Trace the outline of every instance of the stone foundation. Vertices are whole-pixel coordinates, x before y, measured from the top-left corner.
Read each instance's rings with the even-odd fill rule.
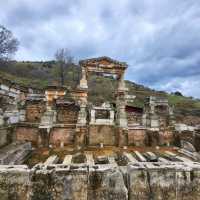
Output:
[[[161,164],[157,165],[151,164],[144,164],[130,164],[125,167],[114,167],[114,165],[108,164],[96,165],[96,167],[92,166],[88,166],[50,165],[46,167],[43,165],[39,165],[33,169],[29,169],[25,166],[0,166],[0,195],[1,199],[6,200],[14,199],[17,200],[45,200],[43,199],[62,200],[70,199],[77,200],[101,200],[103,199],[108,200],[112,199],[119,200],[133,200],[138,199],[145,200],[149,199],[164,200],[181,200],[185,199],[190,200],[199,200],[200,190],[200,169],[199,165],[193,166],[178,164],[174,166],[170,164]]]

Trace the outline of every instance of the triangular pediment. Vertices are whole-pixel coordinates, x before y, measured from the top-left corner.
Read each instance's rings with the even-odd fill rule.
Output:
[[[82,60],[80,61],[80,65],[89,65],[104,66],[116,66],[125,67],[128,65],[124,62],[120,62],[109,57],[104,56],[104,57],[93,58],[89,59]]]

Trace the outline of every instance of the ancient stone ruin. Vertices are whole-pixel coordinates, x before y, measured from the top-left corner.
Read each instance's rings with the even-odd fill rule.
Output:
[[[128,64],[105,57],[101,57],[79,61],[83,73],[80,82],[75,91],[63,86],[50,85],[42,90],[23,87],[3,78],[0,81],[0,159],[0,199],[5,200],[9,199],[22,200],[76,200],[144,200],[148,199],[157,200],[196,200],[200,199],[200,156],[198,152],[200,148],[200,133],[199,128],[176,123],[176,119],[173,113],[173,109],[165,98],[151,96],[147,98],[143,109],[134,105],[134,96],[129,94],[124,81],[124,75]],[[105,102],[101,105],[95,105],[88,101],[88,79],[90,73],[103,74],[112,74],[118,82],[115,94],[115,102]]]

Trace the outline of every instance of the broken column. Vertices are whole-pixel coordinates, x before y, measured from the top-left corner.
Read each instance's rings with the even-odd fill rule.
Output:
[[[117,108],[117,118],[118,134],[118,145],[121,146],[125,146],[127,145],[128,133],[128,127],[127,118],[125,110],[125,104],[126,106],[125,97],[125,92],[123,91],[118,91],[116,104]]]
[[[87,80],[87,76],[86,72],[87,74],[85,67],[82,66],[82,77],[80,81],[80,86],[79,87],[83,89],[87,89],[88,87]]]
[[[80,103],[80,108],[78,116],[78,118],[76,126],[76,131],[75,142],[76,148],[78,151],[84,148],[85,144],[87,129],[87,109],[86,111],[87,105],[87,90],[83,90],[85,91],[82,91],[82,95],[79,105]]]

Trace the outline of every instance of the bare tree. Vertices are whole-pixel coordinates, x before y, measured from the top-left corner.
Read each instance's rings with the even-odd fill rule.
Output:
[[[65,48],[60,48],[62,49],[58,49],[55,54],[55,57],[58,63],[59,73],[60,81],[61,85],[64,85],[65,81],[65,75],[67,67],[68,67],[72,64],[73,60],[73,57],[71,55],[69,50]]]
[[[7,60],[9,59],[11,55],[15,53],[17,51],[19,42],[18,41],[13,35],[11,31],[0,25],[0,61]]]

